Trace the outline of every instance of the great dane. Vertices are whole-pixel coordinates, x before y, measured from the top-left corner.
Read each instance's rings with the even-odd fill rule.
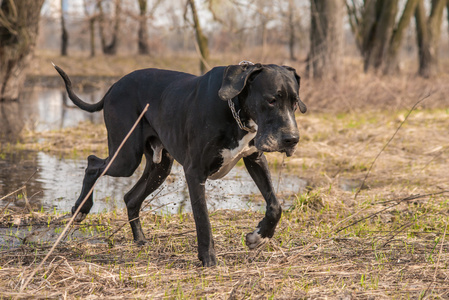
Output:
[[[104,119],[107,130],[109,156],[105,159],[89,156],[80,196],[72,209],[74,213],[108,164],[132,126],[147,104],[149,108],[144,117],[127,141],[105,174],[116,177],[127,177],[133,174],[145,155],[146,165],[142,175],[135,185],[124,197],[135,243],[142,244],[146,242],[139,218],[139,213],[143,200],[162,184],[169,174],[174,160],[182,164],[189,191],[196,228],[198,244],[198,257],[204,266],[212,266],[217,263],[205,195],[205,182],[209,179],[219,179],[226,175],[242,157],[249,173],[266,201],[266,212],[255,231],[246,235],[246,244],[252,250],[272,236],[283,211],[274,191],[264,152],[284,152],[288,156],[292,155],[299,140],[299,133],[294,114],[298,107],[302,113],[306,113],[306,107],[299,97],[300,78],[293,68],[285,66],[258,64],[243,62],[238,65],[216,67],[201,76],[174,71],[155,69],[144,69],[135,71],[125,76],[112,85],[101,101],[94,104],[89,104],[80,99],[73,91],[70,79],[61,68],[54,66],[63,79],[70,99],[80,108],[89,112],[104,110]],[[93,204],[93,199],[91,194],[76,216],[76,222],[81,222],[89,212]]]

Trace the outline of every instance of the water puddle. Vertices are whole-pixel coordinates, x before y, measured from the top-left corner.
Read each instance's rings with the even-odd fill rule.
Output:
[[[43,152],[29,153],[26,159],[12,164],[15,171],[2,173],[0,180],[2,184],[2,194],[6,194],[7,187],[16,187],[24,184],[28,177],[32,176],[27,185],[27,196],[31,204],[35,206],[43,206],[45,210],[70,211],[80,191],[86,165],[86,160],[63,159]],[[253,209],[257,210],[265,207],[264,202],[257,187],[245,169],[241,167],[236,167],[222,180],[206,181],[206,192],[208,196],[208,206],[210,210],[223,209]],[[147,198],[147,209],[153,209],[158,207],[158,211],[173,213],[190,210],[188,191],[181,165],[175,164],[169,177],[160,188]],[[142,171],[143,164],[132,177],[124,178],[115,178],[106,176],[99,179],[94,191],[94,205],[92,209],[94,213],[124,208],[123,196],[137,181]],[[306,180],[293,176],[281,175],[280,181],[276,173],[273,177],[275,187],[278,191],[279,198],[283,200],[285,205],[289,205],[295,195],[303,192],[308,184]],[[25,205],[24,200],[19,199],[13,205],[21,206]],[[7,173],[16,175],[11,178]]]
[[[70,211],[79,193],[87,161],[83,159],[66,159],[42,152],[25,151],[0,155],[0,198],[26,184],[26,198],[31,206],[47,210]],[[79,122],[88,120],[95,123],[101,123],[103,117],[101,113],[92,114],[68,107],[64,99],[65,92],[58,89],[26,90],[22,101],[11,103],[2,103],[0,107],[0,126],[1,130],[0,141],[14,142],[24,128],[35,131],[54,130],[77,125]],[[257,210],[264,209],[265,204],[255,184],[243,167],[235,167],[223,180],[208,181],[206,185],[209,209],[250,209]],[[146,208],[169,213],[191,210],[187,188],[181,166],[175,164],[170,176],[160,189],[146,199]],[[123,195],[132,188],[142,172],[140,167],[135,174],[128,178],[120,178],[104,177],[99,180],[94,193],[94,206],[91,211],[95,213],[124,208]],[[308,184],[307,180],[295,176],[285,175],[278,176],[278,172],[273,172],[273,183],[280,199],[287,208],[296,195],[303,192]],[[7,198],[0,202],[0,207],[7,205],[23,206],[28,204],[23,198],[15,199]],[[104,91],[95,91],[90,93],[80,93],[81,97],[91,102],[95,102],[102,97]]]

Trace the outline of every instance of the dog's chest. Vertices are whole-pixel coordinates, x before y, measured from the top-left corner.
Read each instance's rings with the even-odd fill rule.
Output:
[[[255,137],[256,133],[248,133],[240,140],[237,147],[232,149],[224,149],[220,152],[223,159],[223,163],[217,172],[214,173],[208,178],[213,180],[222,178],[232,169],[241,158],[252,154],[258,151],[255,146],[250,146],[249,144],[251,140]]]

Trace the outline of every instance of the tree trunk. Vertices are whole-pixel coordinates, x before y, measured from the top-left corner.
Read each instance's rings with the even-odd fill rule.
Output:
[[[201,56],[200,69],[203,75],[206,71],[207,73],[207,68],[206,63],[209,57],[208,39],[207,38],[202,32],[201,26],[200,25],[196,8],[194,1],[195,0],[188,0],[188,5],[189,3],[192,13],[192,17],[193,19],[196,36],[197,41]]]
[[[430,63],[431,57],[429,50],[429,38],[426,21],[426,16],[424,4],[423,0],[419,0],[415,13],[416,28],[418,49],[419,69],[418,74],[423,77],[427,78],[430,77],[431,72],[430,67]]]
[[[66,2],[67,4],[66,0],[61,0],[60,4],[61,6],[61,56],[67,56],[68,52],[67,53],[68,46],[68,42],[69,38],[67,29],[65,23],[65,15],[64,17]]]
[[[121,0],[115,0],[115,9],[114,24],[112,32],[112,38],[109,44],[106,43],[105,26],[105,19],[103,10],[102,5],[102,0],[98,2],[100,29],[100,37],[103,53],[107,55],[115,55],[117,51],[118,45],[118,37],[120,28],[121,8]]]
[[[316,78],[336,79],[341,72],[343,49],[343,8],[344,2],[341,0],[311,0],[311,23],[310,38],[311,44],[307,64],[307,69],[309,76]]]
[[[99,31],[101,48],[103,51],[106,47],[106,43],[105,28],[105,17],[102,5],[102,1],[104,0],[98,0],[97,4],[98,14]]]
[[[139,7],[140,11],[139,23],[138,34],[138,52],[139,54],[148,55],[149,53],[148,36],[148,31],[146,14],[147,10],[147,0],[138,0]]]
[[[267,30],[266,26],[267,22],[267,18],[263,15],[261,15],[261,23],[260,21],[261,35],[260,34],[261,39],[260,41],[262,48],[262,57],[265,57],[267,41]]]
[[[95,56],[95,23],[97,19],[96,13],[95,11],[97,7],[96,5],[93,12],[89,12],[89,6],[87,2],[87,0],[83,0],[84,10],[85,15],[88,20],[89,24],[89,30],[90,50],[90,56],[93,57]]]
[[[418,74],[423,77],[428,78],[434,76],[438,70],[438,50],[441,31],[441,27],[443,12],[447,0],[433,0],[432,3],[431,12],[429,18],[426,20],[425,6],[423,0],[419,0],[415,13],[417,33],[417,38],[419,58],[419,69]]]
[[[384,60],[385,54],[389,44],[395,23],[395,19],[398,7],[398,0],[378,0],[376,8],[376,13],[377,17],[373,27],[370,31],[372,33],[366,37],[368,38],[365,44],[367,46],[364,57],[364,68],[365,72],[372,68],[376,70],[380,68]]]
[[[295,7],[293,1],[294,0],[289,0],[288,3],[287,22],[288,20],[288,36],[289,40],[288,44],[290,60],[295,61],[296,61],[295,52],[295,39],[296,41],[295,26],[294,18],[295,12]]]
[[[360,29],[361,27],[360,22],[360,18],[358,15],[358,11],[354,4],[354,0],[352,6],[347,2],[349,1],[345,1],[348,18],[348,20],[351,30],[354,35],[355,43],[360,52],[362,52],[362,48],[363,38]]]
[[[446,8],[447,6],[446,12],[447,16],[448,28],[448,34],[449,32],[449,0],[447,0]]]
[[[96,49],[95,42],[95,18],[93,17],[92,16],[89,20],[89,27],[90,45],[90,56],[93,57],[97,54],[96,53],[95,47]]]
[[[11,100],[18,99],[20,91],[25,80],[25,75],[24,71],[28,64],[34,50],[38,29],[40,13],[44,0],[5,0],[0,2],[0,101]]]
[[[417,3],[418,5],[418,0],[408,0],[405,7],[397,27],[394,31],[388,49],[386,56],[384,67],[384,74],[391,74],[399,72],[398,53],[399,53],[403,38],[406,29],[409,25],[411,19],[416,9]]]

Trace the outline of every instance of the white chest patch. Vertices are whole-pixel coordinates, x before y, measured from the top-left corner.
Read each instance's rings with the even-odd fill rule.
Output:
[[[255,146],[249,146],[249,142],[256,136],[256,132],[253,133],[249,133],[244,136],[239,142],[238,146],[233,149],[222,149],[221,155],[223,159],[223,163],[219,170],[210,176],[209,175],[209,179],[215,180],[224,177],[236,164],[241,158],[252,154],[258,151]],[[257,128],[258,127],[254,123],[250,125],[252,125]]]

